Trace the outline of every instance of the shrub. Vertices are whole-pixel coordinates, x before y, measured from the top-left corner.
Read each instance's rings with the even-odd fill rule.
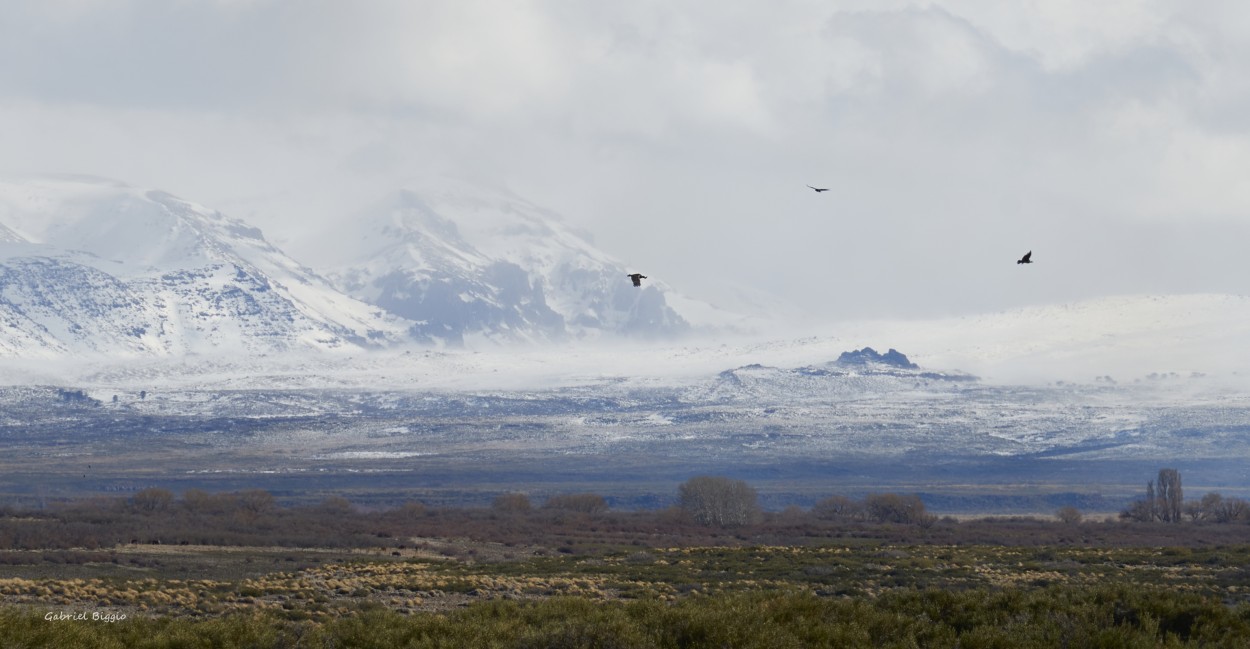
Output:
[[[1066,524],[1077,524],[1081,522],[1083,518],[1083,514],[1076,508],[1071,506],[1066,506],[1059,509],[1056,513],[1056,518],[1060,521]]]
[[[497,496],[492,503],[492,508],[494,511],[507,513],[522,513],[531,511],[532,507],[530,500],[526,494],[518,493],[508,493]]]
[[[881,522],[912,524],[932,524],[921,499],[915,495],[902,495],[890,493],[869,495],[865,500],[864,505],[869,517],[873,520]]]
[[[701,476],[688,480],[679,487],[679,501],[683,510],[701,524],[722,527],[748,525],[759,520],[761,512],[756,491],[745,482],[723,477]]]
[[[864,506],[845,496],[834,495],[817,502],[812,508],[812,513],[818,518],[826,520],[862,520],[864,513]]]
[[[138,511],[146,513],[158,512],[168,510],[174,498],[173,494],[169,490],[157,488],[148,488],[138,492],[132,497],[131,502],[132,506]]]
[[[608,511],[608,505],[605,499],[600,495],[591,493],[573,494],[551,496],[544,502],[543,509],[549,509],[570,511],[594,514]]]

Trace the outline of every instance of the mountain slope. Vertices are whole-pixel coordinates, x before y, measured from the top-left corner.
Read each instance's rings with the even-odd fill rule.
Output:
[[[0,182],[0,311],[0,319],[8,325],[0,333],[0,354],[11,356],[109,355],[136,356],[223,353],[264,353],[304,349],[355,348],[403,340],[404,323],[333,289],[326,281],[267,243],[256,229],[216,212],[166,194],[97,179],[74,177],[42,177]]]
[[[631,269],[598,250],[552,214],[510,194],[443,178],[424,180],[357,215],[352,237],[335,239],[334,246],[316,254],[331,268],[327,273],[344,292],[416,322],[412,334],[421,340],[440,339],[456,342],[477,337],[498,340],[545,340],[583,339],[609,335],[642,338],[668,338],[690,330],[690,323],[668,303],[669,288],[660,281],[646,281],[641,289],[632,286],[625,276]]]

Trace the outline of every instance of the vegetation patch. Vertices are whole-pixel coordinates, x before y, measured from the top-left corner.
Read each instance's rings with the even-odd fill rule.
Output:
[[[262,493],[183,496],[148,491],[127,499],[73,503],[45,510],[0,512],[0,645],[9,646],[156,647],[212,646],[337,647],[861,647],[1250,647],[1250,524],[1193,518],[1085,520],[1077,516],[956,520],[929,515],[916,497],[885,495],[858,502],[834,497],[809,511],[761,512],[749,487],[736,481],[703,480],[691,483],[689,509],[615,513],[589,493],[534,507],[524,494],[506,494],[486,509],[433,509],[413,503],[392,510],[362,511],[340,498],[314,506],[282,507]],[[256,544],[202,542],[213,536]]]

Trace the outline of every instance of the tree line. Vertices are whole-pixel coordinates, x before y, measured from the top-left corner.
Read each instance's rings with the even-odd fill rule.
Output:
[[[1131,503],[1120,515],[1122,519],[1137,522],[1152,522],[1179,523],[1185,521],[1223,523],[1250,522],[1250,503],[1240,498],[1226,497],[1216,492],[1208,492],[1197,500],[1184,501],[1181,476],[1178,470],[1171,468],[1164,468],[1159,470],[1156,480],[1147,481],[1145,497]]]
[[[696,476],[678,486],[678,508],[689,520],[704,526],[725,528],[746,526],[759,523],[764,517],[756,489],[744,481],[721,476]],[[822,520],[932,525],[938,518],[928,512],[919,496],[885,493],[868,495],[860,502],[843,496],[831,496],[817,503],[809,513]],[[606,500],[594,493],[550,496],[542,507],[548,509],[592,513],[608,511]],[[526,494],[508,493],[497,496],[492,505],[496,511],[527,512],[535,509]]]
[[[604,496],[592,493],[559,494],[533,500],[525,493],[500,493],[488,507],[430,507],[413,500],[391,508],[360,508],[340,495],[307,505],[283,505],[263,489],[214,494],[192,488],[179,496],[162,488],[147,488],[128,497],[102,497],[61,502],[34,509],[0,506],[0,562],[28,561],[31,555],[3,551],[41,549],[97,551],[128,544],[388,548],[439,538],[468,538],[501,543],[507,547],[541,546],[565,552],[592,552],[598,546],[821,542],[823,538],[864,537],[958,543],[971,538],[1007,543],[1079,543],[1184,545],[1200,537],[1211,542],[1235,542],[1246,535],[1241,525],[1214,525],[1205,523],[1250,523],[1250,504],[1212,492],[1195,501],[1184,501],[1179,471],[1166,470],[1148,484],[1148,499],[1142,499],[1123,512],[1118,525],[1082,523],[1082,513],[1071,507],[1060,510],[1054,518],[1015,517],[956,520],[931,514],[916,494],[876,493],[857,499],[839,495],[828,496],[807,509],[794,506],[778,512],[761,510],[756,490],[744,481],[721,476],[696,476],[677,486],[674,506],[665,509],[630,511],[613,510]],[[1138,521],[1168,522],[1145,528]],[[1182,520],[1204,524],[1175,525]]]

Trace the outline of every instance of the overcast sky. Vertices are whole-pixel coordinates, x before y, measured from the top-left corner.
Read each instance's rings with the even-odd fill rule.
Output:
[[[1124,293],[1246,292],[1250,276],[1239,256],[1250,234],[1250,2],[1229,1],[1067,0],[830,1],[640,0],[609,2],[561,0],[7,0],[0,9],[0,172],[83,172],[168,191],[262,226],[269,238],[315,268],[315,249],[298,243],[300,228],[351,213],[417,174],[440,171],[505,186],[589,232],[605,252],[693,297],[722,302],[737,285],[775,294],[825,318],[966,313]],[[1019,267],[1013,261],[1031,248],[1035,265]]]

